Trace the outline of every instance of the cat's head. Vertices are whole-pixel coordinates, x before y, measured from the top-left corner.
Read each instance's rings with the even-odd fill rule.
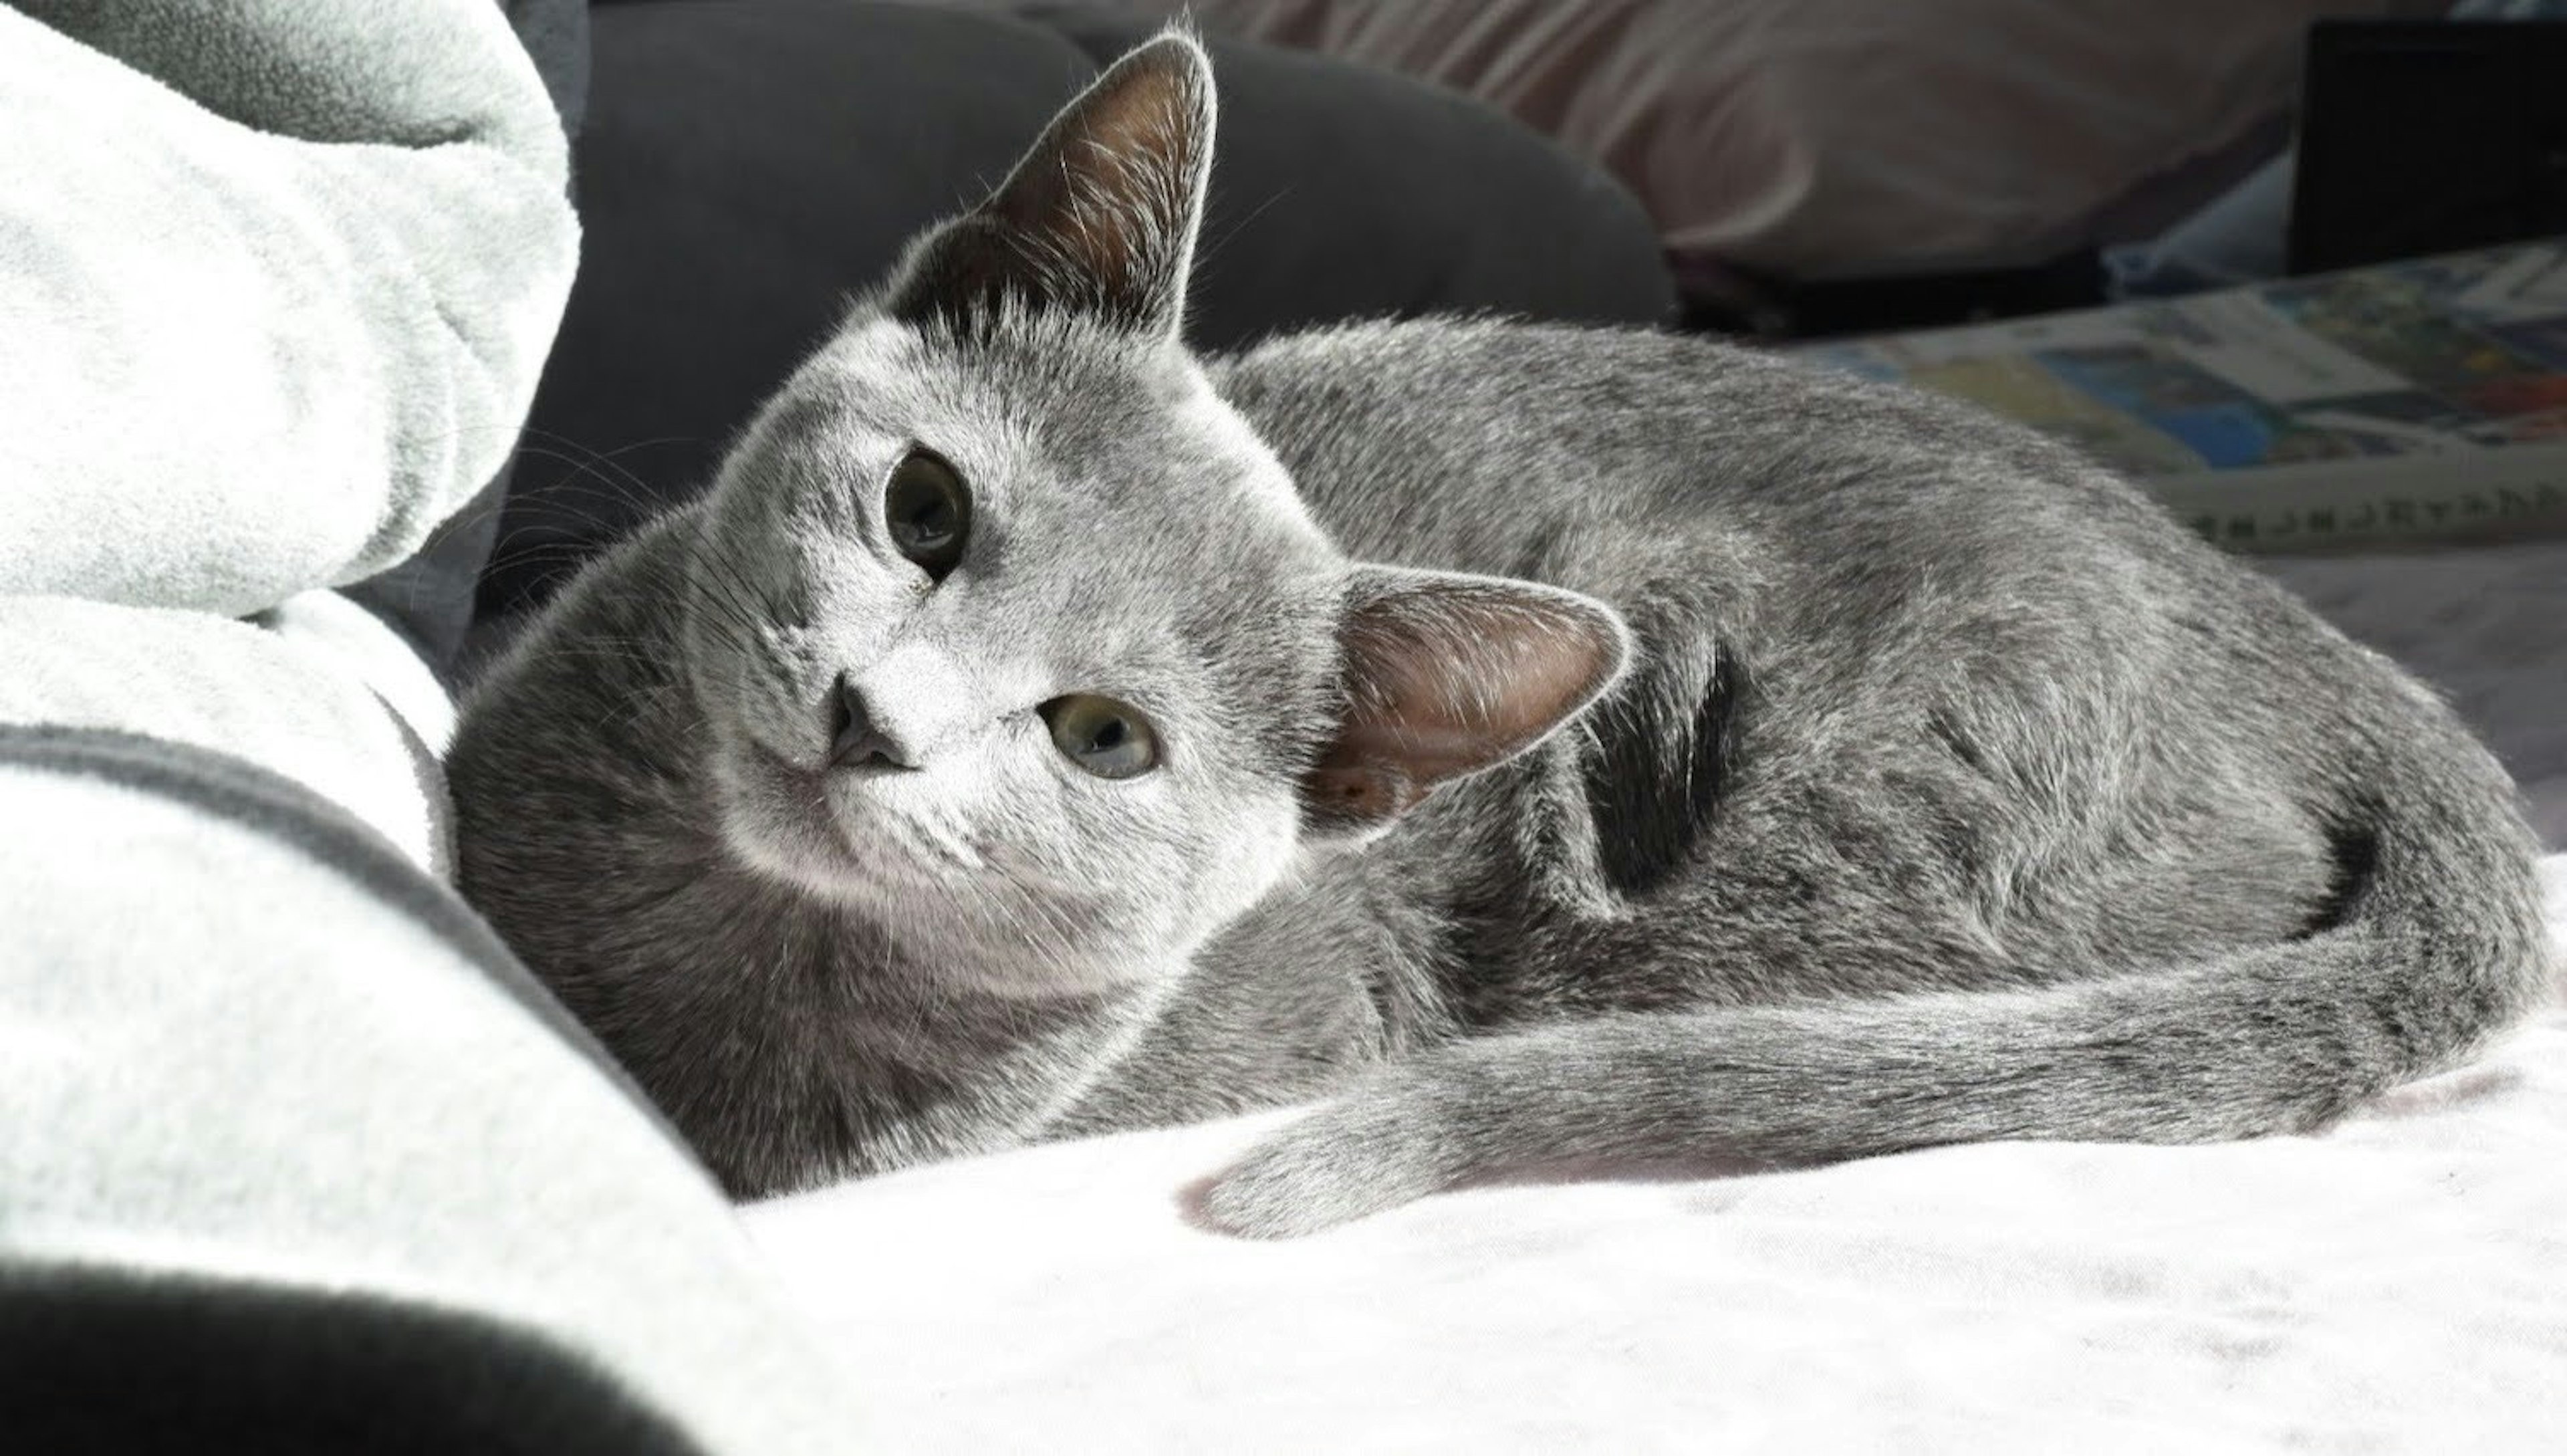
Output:
[[[696,550],[686,639],[723,842],[749,865],[850,906],[959,976],[1024,994],[1087,990],[1150,973],[1257,902],[1309,844],[1354,842],[1389,826],[1441,784],[1512,758],[1577,715],[1620,671],[1626,633],[1609,608],[1547,586],[1354,563],[1308,517],[1284,466],[1215,392],[1179,339],[1185,289],[1209,173],[1214,112],[1209,64],[1193,40],[1172,32],[1124,58],[1064,111],[988,202],[917,239],[901,267],[769,405],[724,465]]]

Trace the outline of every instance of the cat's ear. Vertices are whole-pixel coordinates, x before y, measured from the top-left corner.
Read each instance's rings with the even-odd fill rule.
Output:
[[[1339,712],[1330,739],[1303,783],[1304,823],[1321,832],[1360,834],[1386,825],[1443,782],[1497,765],[1540,742],[1596,700],[1620,674],[1631,650],[1628,630],[1611,607],[1575,593],[1524,581],[1367,565],[1353,574],[1340,622]]]
[[[999,315],[1004,298],[1030,310],[1057,309],[1077,312],[1143,336],[1176,336],[1208,179],[1216,109],[1209,60],[1190,35],[1172,29],[1123,57],[1062,111],[986,203],[916,242],[888,296],[891,313],[915,323],[939,317],[971,329]]]

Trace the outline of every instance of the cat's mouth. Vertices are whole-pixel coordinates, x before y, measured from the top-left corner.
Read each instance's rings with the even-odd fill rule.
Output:
[[[885,888],[951,890],[957,880],[983,868],[979,854],[878,799],[874,786],[858,782],[868,775],[798,764],[761,743],[748,738],[731,746],[723,806],[725,837],[748,862],[810,889],[861,898]]]
[[[858,867],[830,800],[825,775],[795,764],[751,738],[728,743],[719,753],[720,815],[724,840],[749,864],[801,884],[822,888],[854,872]]]
[[[972,843],[934,811],[932,774],[913,770],[894,775],[826,771],[793,762],[741,733],[716,749],[721,840],[743,866],[803,893],[824,898],[902,939],[935,948],[938,962],[979,990],[1007,996],[1048,997],[1113,989],[1152,973],[1157,961],[1120,953],[1083,958],[1047,953],[1028,961],[1025,947],[1062,940],[1112,946],[1108,898],[998,843]]]
[[[825,802],[826,775],[823,771],[809,766],[796,764],[762,742],[750,739],[746,751],[761,762],[761,772],[787,792],[802,792],[814,796],[815,801]]]

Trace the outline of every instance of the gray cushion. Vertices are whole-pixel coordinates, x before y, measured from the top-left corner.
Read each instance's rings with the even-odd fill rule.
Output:
[[[918,229],[979,199],[1062,103],[1145,30],[1131,22],[1036,6],[1020,16],[836,0],[767,0],[754,5],[665,2],[595,8],[588,106],[574,169],[585,234],[583,265],[532,416],[481,605],[488,616],[543,595],[589,553],[654,507],[702,487],[726,439]],[[1645,216],[1613,183],[1496,112],[1408,80],[1294,53],[1214,42],[1224,116],[1194,313],[1194,342],[1218,349],[1290,325],[1356,316],[1485,309],[1564,319],[1648,323],[1666,316],[1672,293]]]

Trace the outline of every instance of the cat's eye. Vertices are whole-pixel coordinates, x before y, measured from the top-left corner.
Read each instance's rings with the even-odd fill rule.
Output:
[[[1150,723],[1137,709],[1109,698],[1084,694],[1064,696],[1043,704],[1038,710],[1049,728],[1052,740],[1061,753],[1080,768],[1104,778],[1123,780],[1155,768],[1159,759],[1158,742]]]
[[[893,469],[885,488],[884,511],[887,531],[895,550],[939,582],[959,564],[967,544],[972,520],[972,494],[957,470],[948,461],[925,449],[913,448]]]

